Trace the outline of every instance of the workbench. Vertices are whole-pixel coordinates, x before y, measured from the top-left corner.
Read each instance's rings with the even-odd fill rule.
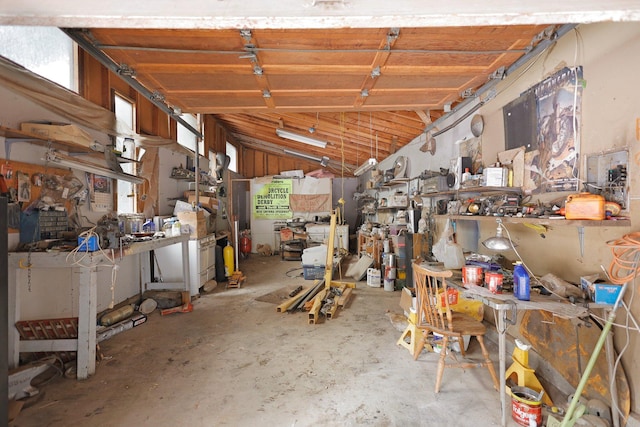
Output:
[[[85,379],[95,373],[96,349],[97,281],[98,269],[108,265],[116,265],[124,257],[136,256],[140,269],[141,288],[151,281],[146,263],[141,261],[141,255],[162,247],[178,244],[182,244],[182,257],[183,281],[175,284],[185,291],[190,290],[189,277],[189,252],[188,247],[189,235],[176,236],[133,243],[122,251],[116,250],[104,254],[99,251],[87,253],[78,253],[76,258],[82,260],[77,264],[71,264],[72,259],[68,258],[69,252],[10,252],[8,258],[8,326],[9,368],[16,368],[19,363],[19,352],[38,352],[77,351],[77,379]],[[21,304],[17,272],[21,269],[59,269],[62,268],[70,269],[79,275],[78,320],[78,330],[77,339],[21,340],[15,325],[21,318]]]
[[[589,308],[549,297],[532,293],[530,302],[516,299],[512,294],[493,294],[486,288],[475,285],[464,285],[457,281],[448,281],[459,290],[464,297],[480,301],[485,305],[494,309],[498,312],[496,326],[498,334],[501,408],[502,414],[501,426],[506,426],[507,414],[511,412],[507,405],[506,380],[506,341],[507,319],[515,320],[515,313],[520,310],[542,310],[564,319],[573,319],[588,316],[590,308],[603,308],[608,311],[608,306],[590,303]],[[612,339],[608,335],[606,343],[606,359],[612,367],[614,357]],[[618,398],[617,390],[613,386],[610,391],[613,402],[617,402]],[[609,374],[611,378],[615,374],[611,368]],[[511,318],[507,318],[510,311],[513,313]],[[614,425],[618,425],[615,419]]]

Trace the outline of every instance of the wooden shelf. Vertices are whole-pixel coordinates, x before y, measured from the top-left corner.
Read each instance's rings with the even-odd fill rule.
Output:
[[[522,192],[520,187],[491,187],[482,186],[476,187],[463,188],[456,190],[451,190],[442,192],[426,193],[422,193],[418,196],[425,197],[434,197],[454,195],[462,194],[475,193],[487,194],[490,193],[502,193],[519,194]]]
[[[379,188],[388,188],[395,187],[401,185],[405,185],[412,180],[409,178],[399,178],[388,182],[380,184]]]
[[[396,206],[392,207],[388,206],[384,206],[380,207],[380,206],[376,209],[379,210],[404,210],[408,208],[407,206]]]
[[[526,223],[544,225],[572,226],[585,227],[630,227],[632,222],[628,219],[602,220],[568,220],[560,218],[531,218],[519,217],[501,216],[503,217],[493,216],[465,215],[435,215],[439,218],[446,218],[458,220],[471,220],[487,222],[496,222],[497,219],[501,219],[503,223]]]
[[[65,141],[43,138],[43,137],[32,133],[0,126],[0,136],[2,136],[9,140],[11,140],[27,142],[45,146],[50,146],[57,149],[62,149],[70,153],[82,153],[93,154],[97,152],[88,147]]]

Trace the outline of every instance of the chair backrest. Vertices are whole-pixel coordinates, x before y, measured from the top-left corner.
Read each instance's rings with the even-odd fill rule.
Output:
[[[416,287],[417,307],[417,322],[418,326],[428,325],[441,330],[447,329],[452,330],[452,316],[447,296],[447,286],[446,279],[452,276],[452,272],[449,270],[438,269],[437,267],[413,263],[413,271],[414,283]],[[438,299],[443,299],[445,304],[438,304]],[[445,298],[441,298],[444,294]]]

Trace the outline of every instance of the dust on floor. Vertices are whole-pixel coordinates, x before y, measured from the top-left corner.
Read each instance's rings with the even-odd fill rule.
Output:
[[[277,313],[275,304],[284,290],[312,284],[300,277],[299,262],[253,255],[239,264],[247,279],[240,289],[225,289],[223,282],[212,292],[193,301],[194,312],[160,316],[156,309],[146,323],[100,343],[105,359],[98,363],[95,375],[84,381],[57,378],[41,387],[39,396],[31,399],[11,425],[15,427],[46,426],[111,426],[140,425],[175,426],[498,426],[501,420],[500,401],[486,369],[446,369],[440,394],[433,393],[438,354],[424,352],[415,362],[407,350],[395,344],[400,335],[387,312],[400,314],[399,293],[367,286],[366,281],[358,282],[351,302],[331,319],[312,325],[308,324],[306,313]],[[479,353],[479,346],[473,340],[468,351]]]

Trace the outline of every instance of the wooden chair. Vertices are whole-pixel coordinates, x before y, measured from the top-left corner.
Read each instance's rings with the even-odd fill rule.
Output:
[[[448,270],[440,270],[434,267],[413,263],[413,270],[414,283],[416,287],[417,305],[417,314],[416,325],[422,332],[419,336],[414,359],[417,359],[425,345],[428,335],[436,333],[442,336],[442,345],[438,364],[435,388],[435,393],[439,392],[445,367],[456,367],[460,368],[485,367],[489,370],[495,389],[499,391],[499,384],[494,367],[484,343],[485,325],[465,314],[454,312],[450,309],[448,298],[444,298],[444,304],[437,303],[443,292],[447,296],[447,284],[446,279],[452,276],[452,272]],[[445,362],[447,355],[455,357],[447,348],[452,338],[457,338],[462,356],[466,357],[463,339],[463,335],[475,336],[481,347],[484,361],[477,363],[471,361],[450,363]]]

